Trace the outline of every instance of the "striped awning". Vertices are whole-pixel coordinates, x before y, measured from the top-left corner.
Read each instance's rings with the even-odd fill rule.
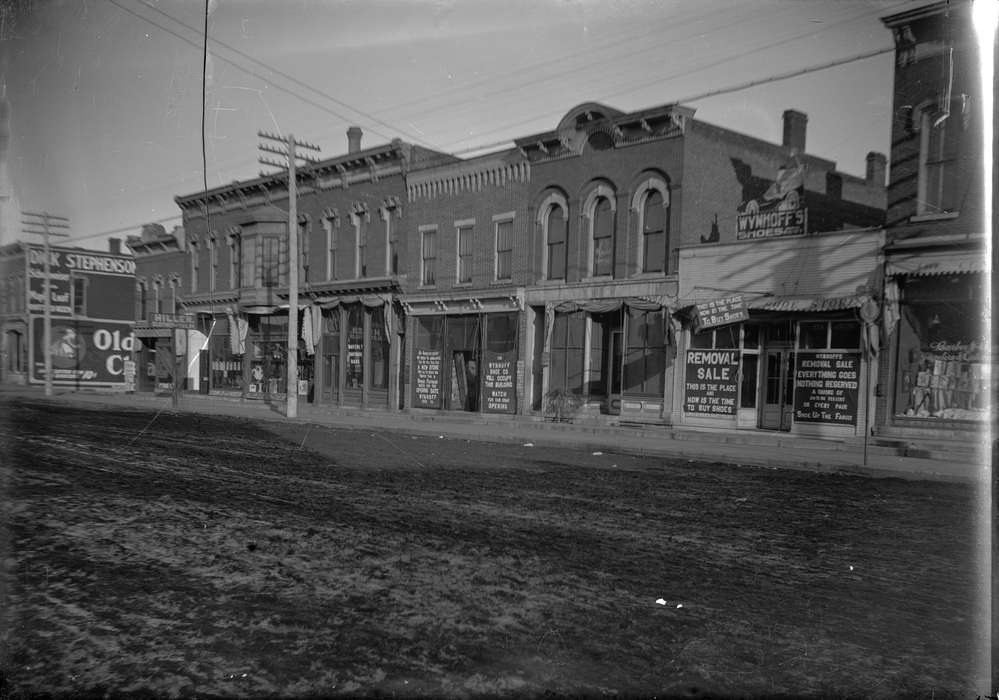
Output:
[[[980,273],[986,271],[989,267],[987,259],[982,255],[971,252],[912,252],[903,254],[893,254],[888,257],[887,264],[887,275],[892,276],[900,275],[917,276],[930,276],[952,274]]]

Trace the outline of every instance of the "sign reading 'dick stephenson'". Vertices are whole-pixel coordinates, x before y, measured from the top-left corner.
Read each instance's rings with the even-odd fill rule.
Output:
[[[131,277],[135,275],[135,261],[128,258],[88,251],[62,249],[53,247],[50,251],[49,262],[50,297],[50,312],[52,316],[73,316],[72,277],[79,275],[101,274]],[[40,312],[45,309],[45,254],[43,248],[32,246],[29,250],[28,272],[29,278],[29,296],[28,301],[29,311]]]
[[[738,385],[737,377],[739,362],[739,350],[687,350],[687,357],[685,383],[685,409],[687,413],[718,415],[731,415],[735,414]]]
[[[860,353],[820,352],[807,354],[799,353],[796,359],[794,399],[795,422],[811,422],[856,425],[859,388]]]

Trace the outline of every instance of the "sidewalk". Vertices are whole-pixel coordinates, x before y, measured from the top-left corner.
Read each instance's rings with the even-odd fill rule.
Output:
[[[544,446],[574,447],[599,451],[814,471],[926,480],[973,482],[986,476],[986,467],[974,463],[974,454],[967,451],[955,452],[952,460],[937,451],[922,452],[929,457],[902,456],[897,449],[869,442],[865,461],[863,440],[824,439],[753,431],[724,431],[668,426],[635,427],[545,422],[533,417],[373,410],[316,407],[300,401],[297,422],[325,426],[441,435],[445,437]],[[185,393],[181,398],[178,411],[287,422],[284,404]],[[165,395],[76,392],[57,389],[51,400],[82,405],[104,405],[172,411],[172,399]],[[42,388],[7,385],[0,387],[0,398],[7,399],[17,396],[45,399]],[[987,455],[983,447],[977,454]]]

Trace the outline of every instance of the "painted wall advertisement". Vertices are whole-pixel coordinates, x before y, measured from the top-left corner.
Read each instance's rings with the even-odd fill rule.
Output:
[[[52,319],[50,348],[53,384],[63,386],[113,387],[125,388],[125,364],[131,357],[135,342],[130,324],[113,321]],[[33,339],[31,382],[36,383],[45,383],[44,318],[34,318],[32,327]]]
[[[687,350],[684,409],[687,413],[713,415],[734,415],[736,411],[736,404],[738,389],[739,350]]]
[[[135,273],[135,261],[123,257],[84,251],[50,248],[49,263],[50,291],[50,312],[53,317],[73,316],[72,279],[73,274],[106,274],[132,277]],[[28,298],[29,311],[44,313],[45,303],[45,253],[43,248],[30,247],[29,251],[28,268],[29,283]]]
[[[516,368],[515,364],[516,358],[514,353],[498,353],[486,351],[483,356],[484,363],[482,403],[482,410],[486,412],[505,413],[514,413],[516,406],[516,395],[515,390]]]
[[[859,389],[859,371],[861,359],[860,353],[832,352],[820,352],[812,354],[799,353],[796,359],[794,399],[794,409],[795,421],[851,425],[856,426]]]
[[[807,212],[804,195],[804,163],[793,157],[790,161],[780,166],[777,177],[761,195],[747,198],[738,208],[736,238],[740,240],[791,236],[805,234],[807,225]]]

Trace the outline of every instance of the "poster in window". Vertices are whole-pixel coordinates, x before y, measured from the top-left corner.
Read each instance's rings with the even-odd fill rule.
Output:
[[[441,405],[441,351],[434,349],[415,349],[415,372],[413,394],[414,407],[421,408],[439,409]]]
[[[706,415],[735,415],[738,389],[738,371],[740,351],[734,350],[687,350],[684,409],[688,413]]]
[[[516,395],[515,391],[516,381],[515,353],[498,353],[490,351],[486,351],[483,356],[484,362],[482,408],[483,412],[504,413],[514,413],[516,408]]]
[[[794,397],[794,416],[796,422],[803,422],[848,425],[856,426],[859,388],[860,353],[834,352],[799,353],[796,359]]]

